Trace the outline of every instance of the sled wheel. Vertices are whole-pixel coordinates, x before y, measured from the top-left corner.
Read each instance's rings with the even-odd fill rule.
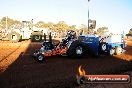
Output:
[[[37,60],[40,62],[44,62],[45,58],[43,54],[38,54],[37,56]]]

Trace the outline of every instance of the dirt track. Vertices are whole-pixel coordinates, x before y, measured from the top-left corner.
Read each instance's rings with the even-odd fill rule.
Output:
[[[40,47],[40,43],[31,43],[30,41],[26,41],[14,45],[8,44],[10,43],[5,43],[6,48],[1,45],[0,46],[2,52],[0,52],[0,59],[2,60],[0,63],[0,72],[1,70],[0,79],[0,88],[117,88],[118,85],[118,88],[132,88],[132,82],[128,84],[92,84],[80,86],[79,87],[76,83],[76,77],[75,77],[78,72],[78,68],[81,64],[86,71],[86,74],[118,74],[126,72],[126,71],[130,73],[132,72],[132,52],[132,42],[129,42],[127,47],[126,49],[126,53],[121,55],[112,57],[113,56],[104,55],[98,58],[96,58],[90,55],[87,55],[80,59],[73,59],[71,58],[58,56],[47,58],[47,63],[40,63],[33,59],[30,55],[30,54],[33,50],[38,48]],[[126,59],[127,60],[122,60],[122,59]],[[5,42],[1,43],[4,44],[4,43]],[[4,60],[1,59],[5,58],[4,59]]]

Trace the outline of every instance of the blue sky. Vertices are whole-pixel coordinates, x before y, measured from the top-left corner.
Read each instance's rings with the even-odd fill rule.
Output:
[[[132,1],[130,0],[91,0],[88,5],[88,3],[87,0],[0,0],[0,18],[2,18],[4,16],[8,16],[14,19],[21,20],[30,20],[33,18],[35,22],[41,20],[45,22],[52,22],[56,23],[59,21],[64,21],[68,24],[70,25],[74,25],[81,26],[81,24],[83,24],[87,25],[87,14],[88,8],[89,6],[90,14],[90,18],[96,20],[97,22],[97,26],[96,28],[104,26],[106,26],[108,27],[110,31],[117,33],[124,31],[128,32],[131,27],[132,29]]]

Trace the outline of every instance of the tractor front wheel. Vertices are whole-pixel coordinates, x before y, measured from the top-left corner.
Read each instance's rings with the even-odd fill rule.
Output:
[[[123,47],[120,46],[116,47],[115,53],[116,55],[120,55],[122,52],[122,48]]]
[[[115,49],[113,48],[111,48],[109,52],[109,53],[112,57],[115,53]]]

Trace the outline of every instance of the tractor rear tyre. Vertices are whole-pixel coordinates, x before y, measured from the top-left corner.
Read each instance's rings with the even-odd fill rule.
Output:
[[[42,35],[32,35],[31,40],[33,42],[38,42],[42,41]]]
[[[8,34],[8,39],[13,42],[18,42],[19,41],[21,36],[20,35],[20,34],[14,31]]]
[[[78,58],[83,56],[84,52],[84,48],[82,43],[78,41],[76,41],[72,43],[67,52],[67,55],[70,57],[74,57],[72,58],[77,57]]]

